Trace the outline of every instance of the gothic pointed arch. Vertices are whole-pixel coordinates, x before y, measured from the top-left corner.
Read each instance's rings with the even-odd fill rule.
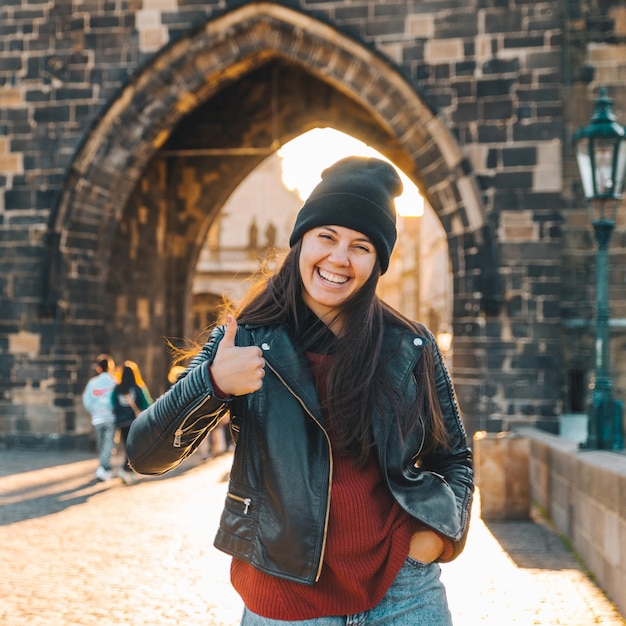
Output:
[[[166,143],[179,123],[222,90],[276,59],[287,61],[356,103],[380,130],[383,139],[377,147],[412,177],[439,216],[449,236],[454,272],[465,272],[460,282],[471,282],[467,291],[481,292],[485,303],[497,295],[495,247],[470,166],[444,123],[389,61],[365,44],[312,17],[281,5],[268,2],[247,4],[211,20],[168,47],[137,72],[119,92],[88,133],[69,168],[58,201],[50,219],[48,235],[49,256],[44,283],[48,289],[44,299],[49,310],[63,309],[64,316],[75,319],[96,317],[104,277],[111,255],[111,243],[129,198],[150,161]],[[467,247],[481,250],[469,265],[463,257]],[[279,144],[291,138],[287,131],[274,137]]]

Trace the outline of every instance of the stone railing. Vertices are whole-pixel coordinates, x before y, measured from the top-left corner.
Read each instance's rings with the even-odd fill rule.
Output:
[[[567,538],[585,566],[622,613],[626,616],[626,454],[612,452],[580,450],[577,443],[531,428],[520,428],[514,435],[528,440],[530,491],[530,498],[547,513],[558,530]]]

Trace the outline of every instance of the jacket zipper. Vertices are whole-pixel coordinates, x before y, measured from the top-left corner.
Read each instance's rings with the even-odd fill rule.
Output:
[[[271,364],[266,361],[266,365],[277,377],[281,382],[300,403],[306,412],[319,427],[323,433],[327,441],[329,451],[330,469],[328,484],[328,493],[324,526],[323,539],[319,564],[315,580],[315,583],[320,579],[327,538],[329,514],[329,506],[332,482],[333,466],[333,460],[332,449],[329,437],[323,426],[315,416],[311,412],[303,401],[286,382]]]
[[[244,506],[244,515],[247,515],[248,513],[249,508],[251,504],[251,498],[244,498],[233,494],[229,492],[228,491],[227,496],[228,498],[234,500],[243,504]]]
[[[187,421],[192,414],[203,406],[207,402],[213,397],[209,395],[199,404],[187,413],[176,430],[174,436],[173,447],[180,448],[182,444],[181,439],[184,432],[184,427]]]
[[[419,420],[421,425],[422,435],[419,448],[412,458],[415,465],[421,452],[424,446],[426,433],[425,432],[425,426],[423,418],[420,413]]]

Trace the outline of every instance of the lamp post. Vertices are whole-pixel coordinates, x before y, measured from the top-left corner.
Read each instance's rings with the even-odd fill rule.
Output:
[[[608,275],[608,249],[615,222],[617,207],[622,197],[626,172],[626,129],[618,123],[612,109],[612,100],[608,98],[606,88],[602,86],[589,125],[577,130],[573,137],[584,193],[592,208],[592,224],[597,245],[596,320],[595,349],[595,382],[589,409],[588,438],[583,447],[590,449],[602,449],[623,450],[623,426],[622,422],[623,402],[613,399],[610,366]]]

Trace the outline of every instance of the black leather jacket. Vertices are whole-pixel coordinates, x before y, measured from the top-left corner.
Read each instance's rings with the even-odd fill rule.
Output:
[[[296,582],[312,584],[319,578],[324,554],[334,460],[312,375],[305,356],[297,350],[284,326],[238,326],[237,345],[259,345],[267,364],[261,390],[226,401],[215,396],[209,370],[225,328],[217,328],[181,378],[134,421],[128,437],[127,450],[132,467],[141,474],[163,474],[189,456],[225,413],[231,412],[231,427],[237,441],[225,504],[214,546],[249,563],[261,571]],[[376,450],[383,475],[393,496],[408,513],[451,540],[454,547],[453,559],[463,550],[467,533],[473,492],[472,462],[450,378],[439,351],[435,346],[436,386],[450,440],[450,449],[423,455],[424,433],[420,426],[401,441],[392,419],[375,419]],[[434,342],[433,337],[419,336],[397,327],[385,327],[384,349],[392,352],[388,372],[402,394],[409,397],[415,394],[414,368],[428,342]]]

